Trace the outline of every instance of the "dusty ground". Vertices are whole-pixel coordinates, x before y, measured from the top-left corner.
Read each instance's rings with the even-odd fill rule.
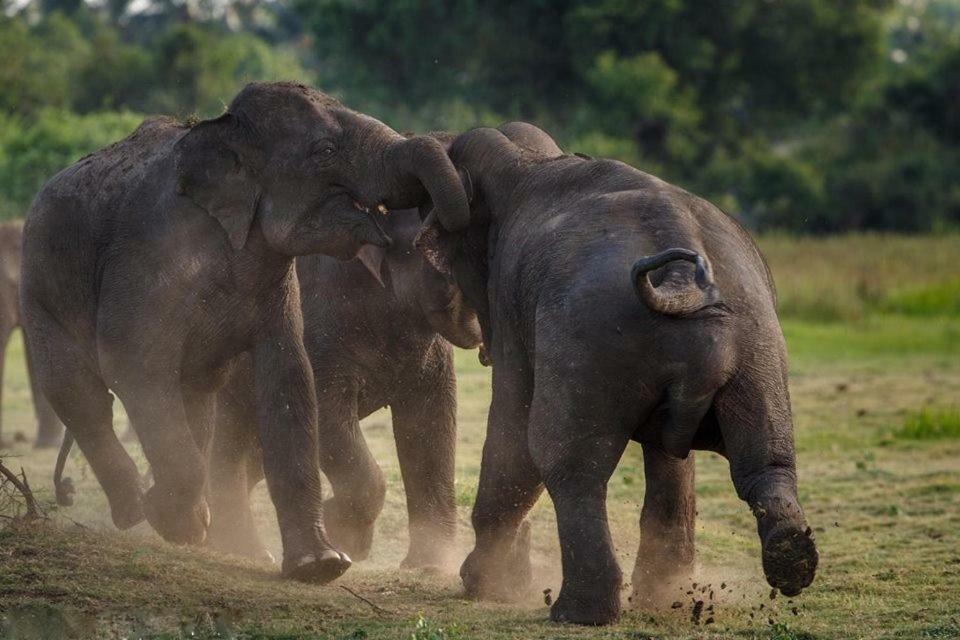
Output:
[[[618,625],[598,630],[549,624],[542,590],[559,590],[559,559],[553,512],[546,496],[533,511],[535,582],[526,600],[513,606],[463,600],[456,574],[409,572],[396,569],[407,545],[404,500],[387,411],[367,419],[364,429],[387,474],[389,489],[371,560],[357,565],[332,586],[315,587],[279,581],[276,568],[234,560],[200,549],[178,549],[162,543],[143,525],[121,535],[110,526],[103,496],[79,453],[71,456],[69,473],[79,485],[75,507],[49,510],[50,521],[41,527],[9,528],[0,535],[0,636],[29,637],[159,636],[166,637],[499,638],[530,637],[691,638],[960,638],[960,437],[908,439],[897,432],[919,409],[960,410],[960,319],[956,315],[908,316],[877,313],[845,323],[787,319],[784,324],[790,347],[801,495],[822,552],[817,582],[800,597],[771,599],[761,572],[752,516],[732,491],[726,462],[713,454],[698,454],[698,573],[693,596],[678,591],[679,608],[656,612],[628,612]],[[489,376],[470,352],[458,353],[460,384],[460,428],[457,493],[462,517],[459,542],[465,555],[473,541],[467,518],[475,491],[489,392]],[[632,445],[610,484],[608,505],[613,533],[626,576],[632,566],[638,538],[637,518],[644,488],[640,450]],[[22,369],[19,340],[11,346],[4,408],[6,437],[19,430],[30,441],[34,428]],[[26,441],[4,453],[8,466],[23,467],[42,500],[50,501],[54,451],[34,452]],[[262,488],[256,493],[261,530],[277,553],[279,545],[271,508]],[[691,604],[696,598],[705,600],[700,626],[691,623]],[[344,586],[370,601],[377,609],[340,588]]]

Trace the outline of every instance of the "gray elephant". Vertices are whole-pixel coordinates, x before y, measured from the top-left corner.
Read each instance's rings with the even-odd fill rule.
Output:
[[[456,433],[456,383],[450,342],[464,348],[475,348],[481,339],[475,314],[462,303],[462,296],[412,246],[421,221],[416,210],[392,211],[383,226],[394,242],[387,251],[366,247],[357,260],[345,263],[321,255],[296,259],[304,321],[304,342],[313,368],[319,405],[320,466],[333,485],[334,496],[324,506],[325,522],[332,542],[356,560],[369,556],[375,520],[384,505],[385,479],[359,428],[359,420],[381,407],[390,406],[401,473],[406,491],[410,534],[409,549],[402,567],[445,566],[455,534],[454,457]],[[258,557],[265,555],[250,513],[248,491],[262,476],[256,432],[256,412],[249,366],[240,366],[221,391],[210,470],[211,516],[210,542],[220,550]]]
[[[19,299],[22,232],[22,222],[13,221],[0,224],[0,397],[2,397],[2,383],[5,366],[5,357],[7,345],[14,330],[21,325]],[[38,427],[37,438],[34,445],[38,448],[47,448],[59,446],[62,438],[63,428],[49,404],[36,385],[30,360],[30,353],[28,348],[25,352],[25,360]],[[5,446],[0,425],[0,447]]]
[[[50,180],[36,198],[25,222],[21,297],[25,328],[42,390],[79,445],[107,495],[114,524],[125,529],[145,519],[167,540],[181,544],[204,541],[210,517],[204,494],[217,391],[233,361],[243,354],[251,356],[265,474],[277,513],[283,544],[283,576],[319,582],[333,580],[350,566],[349,558],[331,545],[323,525],[314,380],[305,349],[294,256],[320,252],[344,259],[352,258],[364,244],[390,244],[369,208],[414,207],[426,201],[443,202],[451,229],[469,217],[463,189],[441,144],[429,137],[406,139],[376,120],[350,110],[318,91],[293,83],[250,84],[235,97],[223,116],[188,127],[167,119],[149,119],[129,137],[77,162]],[[154,485],[144,493],[134,464],[112,431],[112,390],[122,401],[153,471]]]
[[[710,203],[620,162],[562,154],[546,133],[518,122],[498,129],[480,128],[459,136],[449,149],[472,203],[469,229],[453,234],[431,219],[417,241],[431,261],[460,284],[468,303],[476,307],[493,367],[493,393],[473,521],[477,543],[460,570],[467,593],[480,597],[508,598],[529,581],[527,513],[545,486],[556,506],[564,583],[550,613],[553,620],[589,624],[609,623],[619,616],[621,575],[612,547],[605,506],[606,484],[630,439],[642,443],[647,487],[641,518],[641,541],[633,576],[634,600],[654,600],[671,580],[689,572],[693,559],[694,490],[692,449],[714,450],[728,458],[734,487],[756,516],[766,580],[789,596],[811,584],[819,556],[798,501],[785,346],[776,314],[773,282],[761,256],[746,230]]]

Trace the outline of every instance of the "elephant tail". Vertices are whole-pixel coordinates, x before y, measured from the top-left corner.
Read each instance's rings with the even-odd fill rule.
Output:
[[[723,305],[719,290],[714,282],[711,269],[705,258],[695,251],[683,248],[671,248],[653,255],[641,258],[633,266],[631,272],[631,280],[638,296],[648,308],[658,313],[670,316],[684,316],[708,307]],[[660,268],[671,262],[679,260],[694,263],[695,267],[693,281],[685,274],[678,272],[669,273],[657,287],[649,279],[649,272]]]
[[[76,491],[71,478],[63,478],[63,472],[68,455],[73,445],[74,439],[68,428],[64,434],[63,440],[58,455],[55,467],[54,476],[54,482],[56,501],[59,506],[71,506],[73,503],[73,496]]]

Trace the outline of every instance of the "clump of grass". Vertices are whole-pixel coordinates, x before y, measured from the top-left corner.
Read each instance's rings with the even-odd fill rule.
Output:
[[[455,629],[445,629],[437,626],[420,615],[415,623],[413,631],[409,636],[409,640],[452,640],[458,637]]]
[[[953,438],[960,438],[960,409],[930,410],[925,408],[920,411],[907,416],[902,427],[894,433],[897,437],[905,439],[923,440]]]
[[[960,315],[960,277],[946,282],[913,289],[909,289],[891,294],[879,305],[880,310],[914,316]]]

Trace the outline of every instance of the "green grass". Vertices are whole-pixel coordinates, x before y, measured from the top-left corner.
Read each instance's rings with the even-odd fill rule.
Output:
[[[478,603],[463,599],[454,564],[447,572],[399,571],[407,543],[405,500],[386,410],[364,421],[364,432],[387,477],[388,491],[370,560],[356,565],[336,583],[325,588],[279,581],[276,567],[229,558],[204,549],[177,548],[162,542],[143,524],[123,534],[112,529],[102,493],[79,452],[72,454],[68,471],[79,488],[75,507],[53,509],[50,476],[56,454],[21,443],[6,453],[9,466],[23,468],[50,515],[45,525],[0,532],[0,637],[44,637],[483,638],[619,638],[906,639],[960,637],[960,444],[957,400],[960,396],[960,315],[941,302],[922,304],[923,312],[908,311],[903,292],[951,287],[958,280],[957,237],[919,238],[852,236],[817,240],[763,239],[785,308],[783,324],[791,358],[791,383],[801,496],[822,555],[816,583],[798,598],[769,600],[752,516],[732,490],[727,462],[715,454],[697,454],[697,581],[731,586],[716,606],[714,625],[693,627],[687,609],[650,612],[628,611],[619,624],[596,630],[547,623],[542,589],[560,590],[559,556],[553,507],[545,496],[532,511],[534,583],[530,592],[514,604]],[[479,366],[475,353],[458,351],[459,427],[456,494],[461,523],[457,544],[461,559],[473,544],[468,515],[476,489],[490,390],[489,370]],[[611,532],[622,568],[629,577],[637,549],[639,508],[645,488],[640,448],[631,444],[609,485],[608,506]],[[3,410],[6,435],[35,433],[18,339],[10,347]],[[259,529],[276,556],[280,539],[266,490],[260,485],[253,494]],[[851,315],[829,301],[836,292],[864,291]],[[379,613],[338,587],[347,586],[384,609]],[[134,459],[145,468],[139,448],[127,442]],[[870,286],[856,284],[863,273],[873,274]],[[833,310],[818,317],[816,302]],[[117,430],[127,428],[119,412]]]
[[[902,427],[895,434],[899,438],[918,440],[954,438],[960,438],[960,411],[947,409],[934,411],[926,409],[922,410],[907,417]]]
[[[860,320],[877,311],[927,316],[960,314],[960,265],[957,261],[960,254],[960,234],[948,233],[936,236],[897,236],[881,234],[856,234],[817,238],[799,238],[777,235],[763,237],[758,241],[777,280],[780,313],[785,317],[819,322]]]

